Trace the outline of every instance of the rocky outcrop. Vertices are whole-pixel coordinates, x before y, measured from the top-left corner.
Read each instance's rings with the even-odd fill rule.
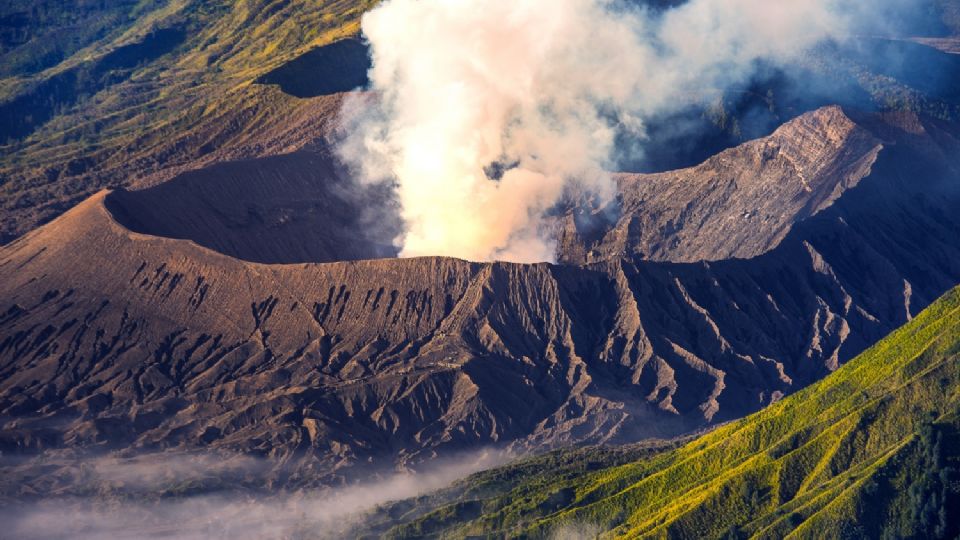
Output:
[[[651,177],[622,177],[623,217],[583,253],[599,253],[582,265],[475,263],[442,258],[392,259],[326,263],[261,264],[230,257],[186,240],[134,233],[109,209],[128,204],[123,194],[102,192],[51,223],[0,250],[0,409],[3,452],[16,454],[55,448],[138,451],[221,449],[265,456],[286,466],[277,483],[296,485],[352,476],[357,464],[417,465],[447,451],[489,445],[538,450],[566,443],[615,441],[678,434],[746,414],[824,375],[905,321],[960,280],[959,140],[957,127],[909,115],[859,118],[829,108],[800,118],[770,137],[727,152],[695,169]],[[660,223],[674,223],[665,243],[653,241]],[[654,178],[668,186],[669,197],[654,198]],[[231,177],[255,183],[259,175]]]
[[[612,207],[570,215],[559,258],[572,264],[602,258],[619,258],[625,253],[648,260],[683,262],[755,257],[778,245],[795,225],[829,206],[846,191],[868,175],[882,147],[881,141],[847,117],[839,107],[830,107],[800,117],[777,130],[770,136],[722,152],[696,167],[659,174],[617,176],[620,196]],[[603,226],[610,214],[618,219],[608,227]]]

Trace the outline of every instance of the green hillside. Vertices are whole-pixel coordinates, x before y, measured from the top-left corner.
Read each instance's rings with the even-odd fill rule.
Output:
[[[472,477],[441,493],[385,507],[368,518],[366,533],[398,537],[546,537],[567,532],[576,536],[681,538],[955,538],[960,534],[960,319],[960,289],[955,289],[901,328],[826,379],[754,415],[719,428],[680,447],[658,451],[621,465],[626,451],[592,450],[554,454]]]
[[[218,161],[278,152],[269,146],[280,136],[297,137],[283,131],[303,118],[323,119],[335,105],[295,98],[274,85],[255,84],[257,78],[313,49],[358,33],[361,14],[375,4],[375,0],[146,0],[132,1],[74,0],[59,2],[45,0],[38,2],[0,1],[0,245],[48,220],[102,187],[134,184],[160,170],[195,164],[204,159]],[[285,148],[301,142],[287,139],[275,144]]]

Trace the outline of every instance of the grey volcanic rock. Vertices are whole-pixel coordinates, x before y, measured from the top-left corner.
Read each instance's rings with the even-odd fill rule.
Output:
[[[7,455],[58,449],[133,452],[210,449],[259,455],[285,465],[276,485],[326,483],[358,474],[358,465],[417,465],[444,453],[491,445],[527,450],[578,442],[620,441],[679,434],[749,413],[819,378],[901,324],[960,280],[960,173],[958,128],[911,115],[854,118],[833,107],[805,115],[769,137],[724,153],[697,168],[650,177],[622,177],[622,218],[579,251],[594,262],[577,265],[475,263],[443,258],[394,259],[302,264],[261,264],[233,258],[192,242],[131,232],[108,209],[126,204],[119,193],[101,192],[53,222],[2,248],[0,263],[0,446]],[[238,176],[255,191],[258,174]],[[667,195],[659,196],[654,180],[663,181]],[[574,252],[572,232],[564,246]],[[682,262],[748,256],[712,262]]]
[[[769,136],[722,152],[696,167],[659,174],[618,175],[620,197],[617,202],[619,219],[596,240],[597,230],[581,235],[576,227],[567,227],[559,259],[572,264],[598,258],[617,258],[627,254],[651,260],[681,262],[754,257],[778,245],[795,224],[826,208],[868,174],[882,147],[881,141],[848,118],[838,106],[801,116],[785,125]],[[600,210],[597,217],[579,215],[567,222],[587,229],[597,221],[603,226],[603,217],[612,211],[606,208]]]

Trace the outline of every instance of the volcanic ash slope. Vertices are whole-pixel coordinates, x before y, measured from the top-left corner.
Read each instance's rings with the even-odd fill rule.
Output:
[[[291,153],[273,174],[260,174],[262,159],[223,175],[216,166],[174,180],[182,187],[95,195],[53,222],[0,249],[0,450],[9,455],[64,448],[80,451],[218,450],[260,455],[284,466],[279,484],[326,483],[363,472],[355,465],[412,466],[456,450],[498,445],[520,450],[548,448],[567,443],[617,441],[671,436],[748,414],[820,378],[910,318],[960,280],[959,128],[910,114],[858,117],[831,106],[796,118],[769,137],[723,152],[698,167],[655,175],[621,175],[620,215],[597,226],[599,212],[576,210],[559,219],[561,265],[476,263],[437,257],[287,264],[253,263],[223,253],[276,262],[335,258],[338,245],[350,244],[350,232],[322,217],[334,198],[322,184],[288,177],[324,167],[298,167],[295,162],[320,154]],[[383,255],[377,242],[371,241],[341,258]],[[338,238],[318,249],[306,231]],[[164,223],[164,213],[143,210],[150,204],[184,218]],[[290,240],[290,230],[302,231],[302,240]],[[237,193],[258,193],[255,202]],[[185,216],[206,215],[190,224]]]

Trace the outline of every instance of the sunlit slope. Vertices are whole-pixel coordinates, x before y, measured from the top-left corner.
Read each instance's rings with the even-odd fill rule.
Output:
[[[640,461],[577,474],[561,468],[555,475],[513,478],[508,489],[491,485],[482,475],[466,481],[466,487],[437,508],[424,514],[424,507],[439,499],[425,499],[409,511],[388,534],[397,537],[429,536],[458,537],[473,535],[544,537],[560,531],[603,531],[607,537],[702,538],[912,538],[956,537],[960,520],[960,487],[958,483],[960,408],[960,289],[954,289],[907,324],[826,379],[754,415],[718,429],[679,448]]]
[[[196,167],[209,162],[285,152],[309,142],[340,107],[336,95],[299,100],[274,85],[254,84],[257,78],[308,51],[359,32],[360,15],[376,2],[372,0],[315,0],[288,2],[281,0],[145,0],[132,7],[129,2],[114,7],[45,3],[32,8],[0,5],[0,18],[19,24],[0,49],[6,70],[0,72],[0,181],[0,244],[46,221],[102,187],[161,181],[173,176],[179,167]],[[42,46],[26,36],[58,29],[56,39],[49,39],[50,53],[43,57]]]

